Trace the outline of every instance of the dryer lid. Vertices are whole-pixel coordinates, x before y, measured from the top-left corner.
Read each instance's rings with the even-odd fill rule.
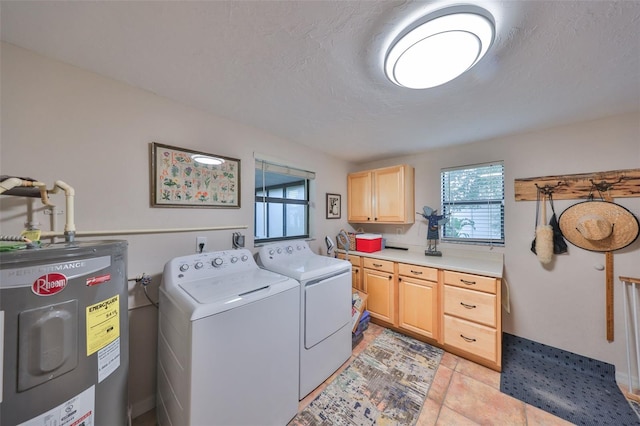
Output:
[[[351,263],[344,260],[312,254],[305,256],[294,256],[289,258],[267,259],[260,258],[263,266],[269,270],[295,279],[302,282],[320,278],[342,272],[348,272],[351,268]]]

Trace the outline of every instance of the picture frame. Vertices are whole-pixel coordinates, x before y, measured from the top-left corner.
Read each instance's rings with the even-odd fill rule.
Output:
[[[326,219],[341,219],[341,195],[337,194],[327,193],[326,196]]]
[[[153,142],[150,145],[151,207],[220,208],[240,208],[241,168],[241,163],[239,159]],[[223,161],[219,164],[204,164],[195,159],[216,161]]]

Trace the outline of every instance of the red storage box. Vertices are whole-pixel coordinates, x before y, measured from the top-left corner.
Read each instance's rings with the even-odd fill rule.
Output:
[[[381,249],[382,239],[382,234],[357,234],[356,237],[356,250],[358,251],[370,253],[382,250]]]

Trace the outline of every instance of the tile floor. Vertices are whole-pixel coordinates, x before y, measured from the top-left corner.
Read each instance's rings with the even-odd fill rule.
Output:
[[[502,425],[509,426],[524,425],[528,426],[541,425],[572,425],[566,421],[500,392],[500,373],[474,363],[452,354],[445,352],[437,371],[416,426],[431,426]],[[354,348],[351,358],[335,373],[320,386],[299,403],[299,411],[307,406],[366,346],[382,332],[383,328],[371,323],[362,341]],[[133,426],[155,426],[155,413],[151,411],[133,419]]]

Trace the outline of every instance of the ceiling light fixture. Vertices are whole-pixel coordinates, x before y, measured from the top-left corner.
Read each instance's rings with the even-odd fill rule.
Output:
[[[210,165],[219,165],[225,162],[224,159],[219,158],[205,155],[197,154],[193,154],[195,155],[191,155],[191,159],[196,162],[201,164]]]
[[[392,82],[402,87],[414,89],[424,89],[438,86],[454,79],[472,67],[483,57],[494,41],[495,35],[495,23],[491,14],[484,9],[470,5],[444,9],[428,15],[416,22],[400,34],[388,50],[385,62],[385,73]]]

